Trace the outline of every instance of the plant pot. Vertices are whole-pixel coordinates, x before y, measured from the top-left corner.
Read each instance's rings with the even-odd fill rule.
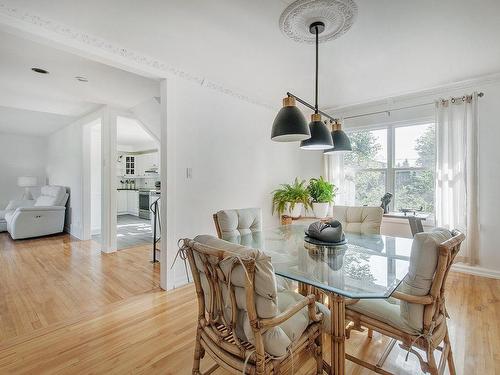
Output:
[[[290,204],[288,204],[287,209],[287,214],[294,219],[296,219],[300,217],[302,213],[303,207],[303,203],[296,203],[293,209],[290,209]]]
[[[282,216],[281,217],[281,225],[288,225],[292,224],[292,218],[290,216],[284,215]]]
[[[328,203],[319,203],[313,202],[312,205],[315,218],[323,218],[327,217],[330,204]]]

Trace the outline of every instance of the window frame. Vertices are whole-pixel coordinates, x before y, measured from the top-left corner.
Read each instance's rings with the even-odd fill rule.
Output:
[[[417,118],[419,119],[401,121],[372,125],[348,128],[346,132],[372,131],[386,129],[387,155],[386,154],[387,164],[387,168],[353,168],[355,173],[360,172],[367,172],[371,171],[378,172],[385,172],[386,177],[385,186],[385,191],[394,195],[389,206],[389,211],[395,211],[396,193],[395,189],[396,177],[397,172],[425,171],[432,168],[420,167],[395,167],[395,134],[397,128],[431,124],[436,126],[434,118],[430,117]],[[422,212],[434,218],[435,212]],[[435,175],[435,165],[433,171]]]

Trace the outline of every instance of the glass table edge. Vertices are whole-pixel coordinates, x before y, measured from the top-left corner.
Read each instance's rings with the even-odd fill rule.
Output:
[[[349,293],[345,291],[323,284],[319,282],[312,281],[295,275],[291,275],[280,271],[275,271],[275,274],[282,277],[309,285],[315,287],[324,291],[328,293],[334,293],[338,295],[352,299],[388,299],[397,289],[403,280],[398,280],[392,284],[394,286],[392,290],[382,295],[366,294],[357,294]]]

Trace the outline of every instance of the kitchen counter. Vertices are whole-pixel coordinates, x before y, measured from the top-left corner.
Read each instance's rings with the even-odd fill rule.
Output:
[[[124,190],[129,191],[139,191],[139,189],[123,188],[117,188],[118,191]]]

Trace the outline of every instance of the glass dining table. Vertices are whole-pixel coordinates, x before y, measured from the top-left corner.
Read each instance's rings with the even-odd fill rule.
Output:
[[[345,353],[345,313],[346,299],[389,298],[408,272],[412,239],[384,236],[383,235],[346,233],[346,244],[338,246],[327,246],[305,242],[305,231],[308,225],[292,224],[239,236],[223,237],[227,241],[259,249],[271,256],[271,261],[277,275],[299,282],[299,292],[306,294],[318,289],[328,297],[332,330],[331,341],[331,365],[324,361],[324,370],[331,374],[345,375],[345,359],[355,359]]]

